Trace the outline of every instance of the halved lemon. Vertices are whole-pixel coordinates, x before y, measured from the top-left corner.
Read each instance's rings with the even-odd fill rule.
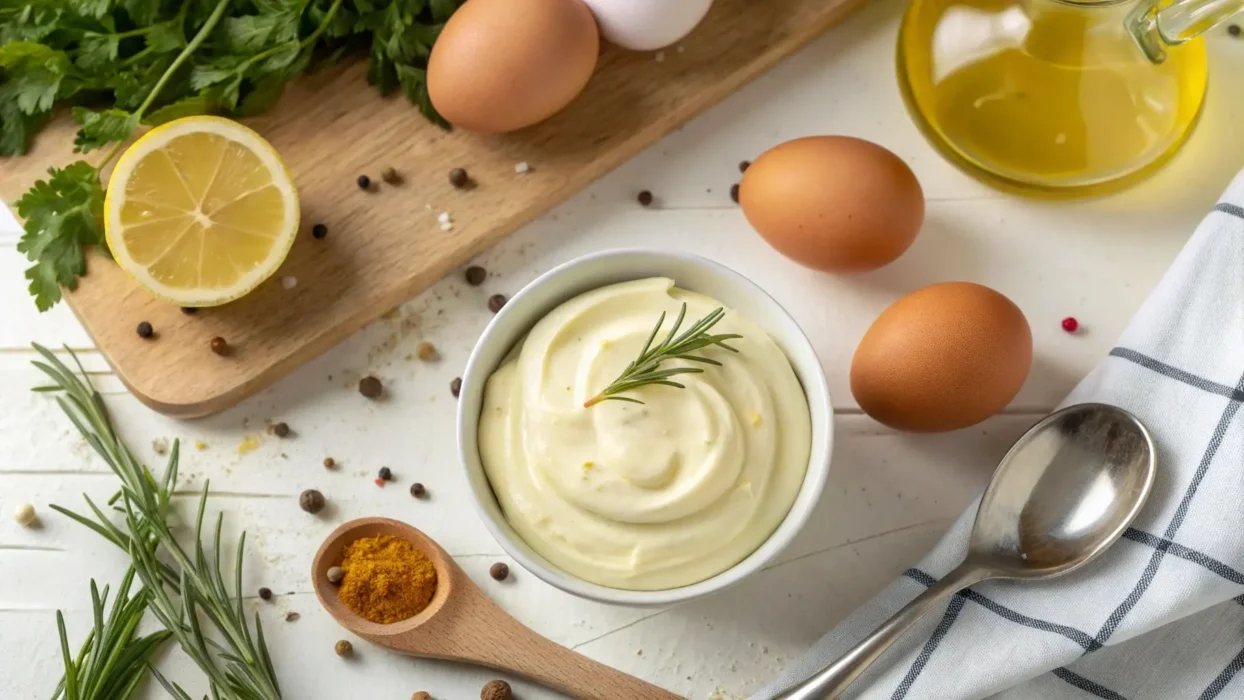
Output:
[[[299,224],[299,198],[288,172],[275,149],[254,131],[236,122],[219,117],[195,116],[173,121],[151,130],[127,149],[119,159],[108,184],[104,210],[107,242],[117,263],[141,285],[158,296],[178,305],[197,307],[220,305],[244,296],[276,271],[294,242]]]

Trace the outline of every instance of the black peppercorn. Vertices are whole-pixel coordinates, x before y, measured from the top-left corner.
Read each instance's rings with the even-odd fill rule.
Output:
[[[192,315],[198,312],[198,307],[181,307],[182,313],[188,315]]]
[[[637,200],[640,205],[646,207],[652,204],[653,200],[653,196],[651,192],[647,190],[643,190],[637,194]]]
[[[730,191],[730,196],[731,200],[735,203],[739,203],[739,195],[740,187],[738,183],[732,185]]]
[[[331,457],[326,457],[323,461],[323,467],[330,469],[334,468],[336,464],[334,459]]]
[[[1235,37],[1239,37],[1241,34],[1241,26],[1234,24],[1232,24],[1227,27],[1227,31],[1230,36]]]
[[[317,239],[322,239],[326,237],[328,233],[328,229],[326,225],[322,223],[316,223],[312,229],[312,236]]]
[[[322,493],[314,489],[309,489],[302,492],[299,501],[300,507],[305,511],[312,514],[318,513],[325,507],[325,499]]]
[[[740,173],[745,172],[750,165],[750,161],[744,160],[739,163],[738,168]]]
[[[394,185],[400,184],[402,181],[402,176],[393,167],[387,167],[382,170],[381,176],[383,181],[389,184]]]
[[[455,377],[450,383],[450,390],[452,395],[456,398],[459,396],[461,389],[462,383],[462,379],[459,377]]]
[[[506,303],[508,298],[501,294],[493,294],[488,300],[488,309],[494,313],[499,312]]]
[[[368,175],[360,175],[357,179],[357,184],[360,189],[366,190],[370,190],[371,186],[371,181]]]
[[[138,323],[136,331],[139,337],[146,339],[153,337],[154,331],[152,324],[146,321]]]
[[[383,392],[383,386],[379,379],[373,376],[367,376],[359,381],[358,389],[360,393],[365,397],[373,399],[379,398]]]
[[[489,573],[492,578],[498,581],[505,580],[509,574],[509,569],[508,565],[502,562],[498,562],[491,565]]]
[[[273,426],[273,433],[280,438],[285,438],[291,433],[289,426],[283,422],[279,422]]]
[[[273,597],[273,593],[270,588],[265,587],[261,587],[258,591],[258,595],[262,600],[269,601]]]
[[[390,481],[392,478],[392,473],[390,467],[383,467],[379,469],[378,476],[381,479],[385,481]]]
[[[470,266],[465,271],[465,278],[467,283],[472,286],[478,286],[484,282],[487,276],[485,268],[478,266]]]
[[[424,498],[426,495],[426,489],[422,483],[416,482],[411,485],[410,490],[411,495],[416,498]]]
[[[449,181],[455,188],[462,189],[466,187],[470,181],[469,175],[465,169],[459,167],[451,169],[448,176]]]

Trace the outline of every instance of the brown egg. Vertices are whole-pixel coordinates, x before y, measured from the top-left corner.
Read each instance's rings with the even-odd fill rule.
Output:
[[[924,220],[924,200],[922,190],[910,168],[892,152],[869,141],[843,136],[817,136],[788,141],[762,154],[746,169],[739,191],[739,202],[748,221],[774,248],[793,260],[811,268],[834,273],[856,273],[875,269],[895,260],[912,244]]]
[[[850,372],[851,391],[864,412],[885,425],[905,431],[928,432],[955,430],[978,423],[1002,410],[1017,395],[1031,367],[1032,339],[1029,326],[1021,310],[1005,296],[985,286],[961,281],[931,285],[902,297],[883,312],[867,331],[856,350]]]
[[[583,89],[593,73],[599,50],[599,35],[593,14],[580,0],[469,0],[451,17],[436,42],[428,62],[427,87],[432,104],[453,125],[483,133],[506,133],[540,122],[566,107]]]

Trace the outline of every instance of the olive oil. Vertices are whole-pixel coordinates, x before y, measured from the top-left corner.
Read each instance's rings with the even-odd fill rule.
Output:
[[[1132,3],[1076,3],[1042,0],[913,0],[900,29],[897,61],[900,81],[909,108],[928,138],[953,161],[978,178],[1005,188],[1050,194],[1093,194],[1112,190],[1150,174],[1178,149],[1195,125],[1205,93],[1207,79],[1206,50],[1200,38],[1169,49],[1165,62],[1154,64],[1147,59],[1123,24]]]

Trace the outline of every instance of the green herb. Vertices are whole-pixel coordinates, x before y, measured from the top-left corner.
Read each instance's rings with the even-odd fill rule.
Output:
[[[726,315],[724,309],[717,308],[692,325],[680,335],[676,335],[685,317],[687,305],[683,302],[678,315],[664,340],[654,348],[652,344],[665,321],[666,315],[662,313],[640,353],[612,383],[598,394],[584,403],[585,409],[608,399],[643,404],[640,400],[618,395],[646,385],[660,385],[678,388],[686,388],[683,384],[670,380],[675,376],[683,374],[703,373],[703,369],[694,367],[659,368],[662,362],[678,359],[721,367],[721,362],[706,357],[689,354],[714,345],[737,354],[738,350],[728,345],[726,341],[743,338],[737,334],[723,334],[713,335],[708,332]]]
[[[123,579],[106,617],[104,609],[111,591],[106,585],[101,595],[94,580],[90,581],[94,626],[76,656],[71,656],[63,614],[57,610],[57,622],[65,672],[51,700],[129,700],[146,674],[150,654],[172,634],[166,630],[140,637],[136,636],[136,630],[147,608],[147,594],[144,589],[131,596],[130,590],[136,574],[131,567]]]
[[[137,577],[143,583],[147,606],[186,653],[207,676],[214,700],[280,700],[281,694],[257,612],[252,630],[243,607],[242,582],[245,532],[237,543],[232,590],[225,582],[221,565],[223,516],[216,518],[211,557],[207,554],[202,535],[209,484],[203,486],[198,505],[193,551],[186,551],[173,536],[168,521],[171,500],[177,480],[180,443],[174,442],[163,477],[158,479],[134,457],[117,435],[101,396],[45,348],[36,344],[34,348],[45,360],[33,363],[52,380],[53,385],[35,388],[39,391],[58,392],[57,403],[82,435],[122,482],[121,490],[108,504],[124,516],[119,524],[110,519],[92,499],[84,497],[93,517],[84,516],[54,504],[52,508],[85,526],[130,554]],[[152,670],[159,683],[178,700],[192,700],[181,687]],[[85,378],[80,362],[77,369]]]
[[[94,166],[84,160],[53,170],[17,202],[27,226],[19,248],[33,264],[25,273],[39,310],[47,310],[61,299],[61,286],[73,289],[85,269],[84,246],[103,245],[101,172],[140,125],[152,126],[188,116],[218,112],[243,117],[262,113],[278,101],[290,79],[313,68],[333,63],[351,51],[367,51],[370,62],[367,78],[384,95],[399,89],[431,120],[448,127],[429,102],[425,80],[426,59],[445,22],[464,0],[181,0],[60,0],[56,2],[0,3],[0,156],[23,154],[57,105],[70,104],[78,128],[74,150],[85,153],[112,144],[118,145]]]

